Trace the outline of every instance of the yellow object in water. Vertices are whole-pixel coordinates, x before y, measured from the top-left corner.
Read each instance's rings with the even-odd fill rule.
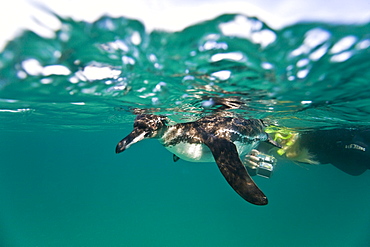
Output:
[[[271,135],[272,138],[283,147],[276,151],[279,155],[289,159],[295,161],[312,164],[319,164],[315,159],[314,155],[311,154],[308,149],[300,146],[300,135],[297,131],[284,127],[270,126],[266,128],[265,132]]]
[[[291,129],[284,127],[270,126],[266,128],[265,132],[269,134],[273,137],[274,141],[278,142],[278,143],[283,147],[276,152],[280,155],[284,155],[287,149],[293,145],[296,141],[297,140],[299,135],[298,132],[294,131]]]

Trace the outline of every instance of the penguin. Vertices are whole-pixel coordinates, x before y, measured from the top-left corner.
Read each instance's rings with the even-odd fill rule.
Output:
[[[215,162],[228,183],[242,198],[251,203],[257,205],[264,205],[268,204],[268,200],[264,193],[260,190],[251,177],[239,157],[247,155],[258,146],[260,142],[266,142],[280,148],[279,144],[272,140],[264,130],[266,126],[261,119],[247,119],[236,117],[225,117],[217,115],[212,115],[206,116],[194,122],[180,123],[173,125],[169,125],[169,120],[166,116],[150,114],[139,114],[134,121],[133,131],[120,141],[116,147],[116,153],[121,153],[132,145],[144,139],[155,138],[167,149],[174,154],[174,161],[181,159],[192,162]]]

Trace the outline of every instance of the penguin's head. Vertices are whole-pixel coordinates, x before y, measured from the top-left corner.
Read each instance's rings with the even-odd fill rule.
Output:
[[[166,126],[168,122],[168,118],[164,116],[159,115],[147,114],[141,114],[136,117],[134,124],[134,128],[132,132],[118,143],[116,147],[116,153],[124,152],[129,146],[146,138],[154,138],[158,136],[162,133]]]

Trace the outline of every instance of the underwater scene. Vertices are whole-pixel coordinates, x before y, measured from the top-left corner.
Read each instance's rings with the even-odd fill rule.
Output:
[[[257,18],[236,14],[227,14],[190,26],[179,32],[147,31],[143,23],[133,19],[104,16],[93,22],[77,21],[50,13],[59,28],[49,28],[49,35],[42,35],[26,29],[4,47],[0,55],[0,246],[370,246],[370,178],[369,163],[370,133],[370,23],[355,25],[314,22],[303,22],[275,30]],[[268,204],[263,206],[253,205],[238,195],[228,183],[215,162],[191,162],[176,158],[155,139],[138,141],[141,137],[132,138],[132,146],[123,153],[116,154],[116,144],[132,132],[136,115],[151,114],[167,117],[169,125],[192,122],[212,114],[226,118],[262,119],[271,142],[279,145],[266,153],[277,161],[269,178],[252,174],[253,180],[268,198]],[[306,140],[307,148],[291,149]],[[228,148],[221,156],[231,158]],[[295,151],[307,156],[301,158]]]

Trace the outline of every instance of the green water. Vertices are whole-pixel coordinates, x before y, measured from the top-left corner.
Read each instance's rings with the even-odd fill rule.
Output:
[[[227,110],[245,117],[270,118],[275,124],[300,129],[368,126],[370,109],[369,59],[370,45],[369,24],[360,26],[319,23],[304,23],[274,31],[257,19],[236,15],[225,15],[175,33],[156,31],[148,34],[140,22],[123,18],[103,18],[93,23],[79,22],[60,18],[60,29],[52,31],[54,37],[42,37],[28,30],[9,43],[0,56],[0,246],[370,246],[370,218],[369,171],[357,177],[346,174],[330,165],[312,166],[280,161],[272,179],[256,177],[255,181],[269,198],[269,205],[262,207],[254,206],[241,199],[229,186],[214,163],[172,162],[172,155],[155,140],[142,141],[120,155],[114,154],[115,146],[132,128],[134,108],[143,109],[147,112],[166,114],[175,121],[189,121],[216,110],[219,106],[207,104],[214,98],[228,98],[243,104],[241,107]]]

